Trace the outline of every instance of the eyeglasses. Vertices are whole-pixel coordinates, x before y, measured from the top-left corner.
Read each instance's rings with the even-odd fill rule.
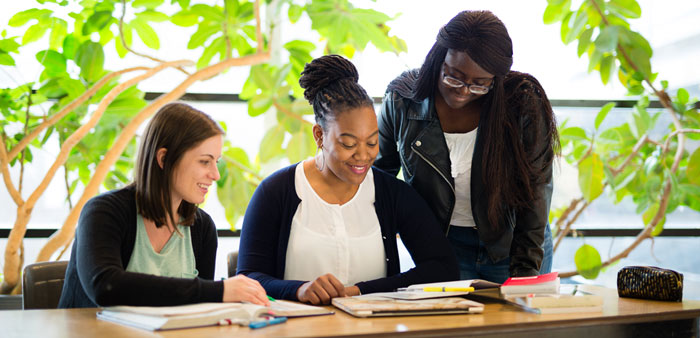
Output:
[[[470,93],[478,95],[483,95],[489,92],[489,91],[493,86],[493,81],[490,86],[477,85],[473,84],[468,84],[458,79],[443,73],[443,77],[442,82],[446,85],[452,88],[457,88],[466,87]]]

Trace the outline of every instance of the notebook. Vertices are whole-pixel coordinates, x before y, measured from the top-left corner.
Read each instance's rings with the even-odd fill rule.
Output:
[[[422,299],[412,300],[394,299],[372,294],[358,296],[338,298],[333,298],[332,303],[335,307],[348,313],[353,316],[362,318],[367,317],[396,316],[428,315],[447,314],[458,314],[481,313],[484,308],[483,304],[474,301],[456,297]]]

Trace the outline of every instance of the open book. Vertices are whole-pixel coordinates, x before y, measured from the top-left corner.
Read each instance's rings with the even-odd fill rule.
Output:
[[[187,305],[158,307],[128,306],[120,306],[108,307],[97,313],[97,318],[148,330],[163,330],[218,325],[228,325],[232,324],[247,325],[264,317],[295,317],[333,314],[334,312],[323,307],[314,306],[288,301],[279,300],[271,302],[270,308],[257,305],[244,303],[203,303]]]
[[[155,307],[129,306],[119,306],[107,307],[97,313],[97,318],[147,330],[162,330],[227,324],[234,324],[247,325],[252,321],[256,320],[265,315],[273,315],[269,308],[253,304],[235,303],[201,303],[177,306]]]

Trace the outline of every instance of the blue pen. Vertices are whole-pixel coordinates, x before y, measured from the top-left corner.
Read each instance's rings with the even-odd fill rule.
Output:
[[[252,322],[249,324],[249,328],[254,329],[262,328],[270,325],[279,324],[283,323],[287,321],[287,317],[277,317],[272,319],[260,321]]]

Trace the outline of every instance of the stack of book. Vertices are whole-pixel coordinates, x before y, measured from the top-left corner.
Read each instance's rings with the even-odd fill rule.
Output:
[[[505,299],[515,303],[524,307],[535,313],[547,314],[554,313],[563,313],[602,312],[603,297],[589,294],[577,294],[575,287],[573,292],[563,292],[560,288],[560,281],[557,271],[539,276],[525,277],[512,277],[505,281],[500,288],[501,296]]]

